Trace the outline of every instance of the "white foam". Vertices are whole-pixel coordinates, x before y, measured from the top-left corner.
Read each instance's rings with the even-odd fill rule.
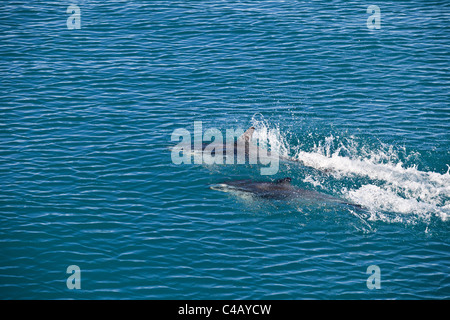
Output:
[[[260,146],[273,151],[277,154],[281,156],[288,156],[288,144],[285,137],[281,132],[280,128],[278,127],[271,128],[265,121],[259,121],[253,120],[252,123],[256,130],[253,135],[253,139],[256,140],[256,139],[260,142],[266,142],[266,146]]]
[[[340,156],[342,147],[331,153],[326,140],[325,147],[317,148],[312,152],[299,151],[296,157],[306,165],[321,170],[328,172],[336,179],[359,177],[370,179],[372,183],[363,185],[355,189],[342,190],[348,199],[375,211],[387,211],[402,214],[415,214],[428,219],[431,214],[435,214],[445,221],[449,218],[450,180],[450,173],[440,174],[435,172],[418,170],[416,166],[404,167],[391,147],[387,153],[383,150],[374,150],[364,156],[358,156],[352,157],[356,150],[346,149],[350,156]]]
[[[437,215],[444,221],[446,221],[448,217],[448,210],[447,212],[442,208],[432,203],[422,201],[412,198],[403,198],[387,187],[380,187],[369,184],[363,186],[358,189],[348,191],[348,198],[352,201],[357,203],[367,208],[372,214],[369,220],[382,220],[390,222],[414,222],[416,217],[420,217],[425,220],[429,220],[433,214]],[[394,212],[400,214],[393,217],[381,214],[384,212]]]
[[[320,181],[317,180],[314,176],[310,175],[306,175],[304,179],[303,178],[303,182],[309,183],[310,184],[314,186],[315,187],[320,187],[322,186]]]
[[[336,180],[350,179],[355,181],[353,188],[342,188],[342,195],[348,199],[369,209],[372,213],[371,220],[408,221],[414,221],[414,217],[429,219],[433,214],[446,222],[450,215],[450,168],[445,174],[429,171],[418,170],[417,165],[406,167],[400,159],[400,152],[407,153],[404,149],[382,144],[375,148],[359,144],[353,136],[337,143],[338,138],[331,135],[318,142],[309,151],[298,150],[294,157],[305,165],[329,173]],[[265,120],[253,122],[256,129],[255,134],[266,139],[280,150],[280,154],[287,156],[290,149],[285,135],[282,135],[278,127],[271,129]],[[307,176],[302,180],[316,187],[322,184],[313,176]],[[405,161],[417,158],[421,155],[413,152],[403,156]],[[396,213],[395,217],[385,215],[385,213]]]

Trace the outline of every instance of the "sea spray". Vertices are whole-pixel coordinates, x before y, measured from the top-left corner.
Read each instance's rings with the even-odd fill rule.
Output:
[[[277,146],[282,156],[289,156],[289,150],[297,150],[291,155],[304,166],[316,169],[316,173],[306,175],[298,179],[315,187],[319,187],[328,191],[339,192],[341,196],[352,202],[362,205],[370,211],[370,220],[381,220],[389,222],[404,222],[413,223],[418,220],[428,221],[433,216],[439,217],[443,221],[447,221],[450,214],[450,175],[448,170],[442,174],[437,172],[420,170],[415,162],[420,161],[420,153],[412,151],[408,151],[403,147],[396,147],[380,142],[376,144],[361,141],[353,135],[341,137],[345,135],[330,134],[319,140],[312,141],[310,149],[290,145],[289,141],[296,141],[288,138],[288,134],[296,134],[282,131],[279,125],[273,125],[263,118],[257,120],[254,116],[252,123],[256,129],[255,134],[272,145]],[[321,183],[324,171],[333,182],[333,186],[326,186]],[[312,139],[318,138],[309,133],[308,137]]]

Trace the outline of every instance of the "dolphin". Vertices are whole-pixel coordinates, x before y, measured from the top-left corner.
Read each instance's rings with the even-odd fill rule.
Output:
[[[225,192],[230,192],[242,196],[252,195],[263,199],[284,200],[299,199],[311,202],[319,202],[348,205],[358,209],[363,209],[363,207],[357,204],[350,203],[341,199],[315,191],[298,188],[291,184],[292,179],[290,177],[286,177],[273,182],[269,181],[241,180],[228,181],[218,184],[211,185],[210,188],[213,190]]]
[[[227,153],[227,148],[229,145],[225,143],[213,141],[214,142],[203,142],[199,145],[195,145],[195,142],[189,143],[186,151],[186,145],[180,145],[167,147],[171,151],[181,151],[185,152],[189,151],[190,155],[195,155],[207,151],[208,149],[212,156],[213,156],[220,152],[224,157]],[[229,155],[238,155],[238,147],[245,148],[243,150],[245,155],[248,156],[251,152],[258,151],[255,145],[250,144],[255,128],[252,126],[243,133],[237,140],[233,142],[232,146],[233,150]]]
[[[204,152],[208,149],[213,157],[215,154],[220,152],[223,156],[240,156],[239,148],[243,148],[243,154],[245,157],[245,162],[249,161],[250,157],[253,157],[253,159],[261,159],[265,162],[269,162],[275,159],[277,160],[281,160],[300,163],[304,165],[303,161],[292,157],[280,155],[273,150],[269,151],[261,147],[251,143],[252,138],[256,128],[252,126],[246,130],[232,145],[233,151],[227,154],[227,145],[219,142],[206,143],[202,143],[201,150],[198,148],[192,148],[192,154]]]
[[[251,139],[252,139],[255,128],[252,126],[243,133],[232,145],[233,149],[232,155],[238,155],[238,149],[240,146],[245,147],[244,153],[248,157],[250,153],[258,151],[258,148],[254,145],[250,143]],[[193,149],[194,152],[204,151],[208,146],[211,150],[211,155],[215,155],[215,153],[221,150],[223,155],[226,155],[227,149],[227,145],[222,143],[211,142],[213,143],[202,143],[201,150]]]
[[[233,136],[233,141],[224,143],[219,139],[207,143],[203,142],[201,143],[191,142],[190,135],[187,142],[182,142],[176,146],[168,147],[172,152],[172,156],[176,155],[178,164],[182,162],[191,163],[190,156],[194,157],[194,163],[199,164],[203,163],[203,160],[207,159],[207,163],[218,163],[235,164],[235,157],[238,164],[257,164],[259,159],[260,163],[265,165],[270,164],[270,169],[276,168],[278,172],[278,164],[280,161],[295,162],[305,167],[309,167],[324,173],[328,173],[327,170],[323,170],[306,165],[302,160],[287,156],[281,155],[274,150],[268,150],[251,142],[256,128],[252,126],[236,139]],[[186,160],[178,160],[178,155],[181,150],[185,156],[189,156]],[[267,171],[263,174],[274,174],[273,171]],[[232,150],[228,150],[231,146]]]

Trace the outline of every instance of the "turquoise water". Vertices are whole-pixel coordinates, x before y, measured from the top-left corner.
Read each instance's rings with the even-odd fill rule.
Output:
[[[449,92],[450,5],[445,1],[407,1],[370,3],[363,1],[77,1],[6,1],[0,9],[1,24],[0,41],[0,179],[0,299],[450,299],[450,173],[450,119]],[[181,128],[193,131],[194,121],[202,121],[204,129],[256,128],[256,134],[281,147],[282,152],[306,164],[282,162],[275,176],[261,176],[259,165],[173,165],[170,151],[172,131]],[[297,187],[325,193],[364,206],[362,211],[330,204],[245,198],[209,189],[209,185],[232,179],[274,180],[288,176]],[[72,3],[80,7],[81,29],[68,29],[66,9]],[[368,29],[366,8],[373,3],[381,9],[380,29]],[[71,265],[79,265],[81,289],[68,289],[66,269]],[[379,265],[381,289],[368,289],[367,267]]]

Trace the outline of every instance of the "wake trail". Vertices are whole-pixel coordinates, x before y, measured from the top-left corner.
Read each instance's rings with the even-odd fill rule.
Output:
[[[265,121],[254,121],[253,125],[257,128],[255,134],[263,137],[279,150],[282,157],[291,158],[300,164],[326,173],[342,184],[340,191],[347,200],[368,209],[371,213],[371,220],[383,220],[391,222],[414,222],[416,218],[428,220],[433,216],[437,216],[443,221],[447,221],[450,214],[450,170],[443,174],[431,171],[420,171],[416,165],[406,167],[400,159],[399,151],[391,146],[382,145],[378,148],[356,142],[353,136],[342,141],[337,141],[336,137],[330,135],[323,140],[315,143],[311,150],[298,150],[293,156],[289,157],[290,144],[278,126],[272,127]],[[311,183],[316,187],[322,186],[320,180],[310,176],[305,178],[304,182]],[[396,213],[393,217],[385,213]],[[348,180],[352,182],[348,187]]]

